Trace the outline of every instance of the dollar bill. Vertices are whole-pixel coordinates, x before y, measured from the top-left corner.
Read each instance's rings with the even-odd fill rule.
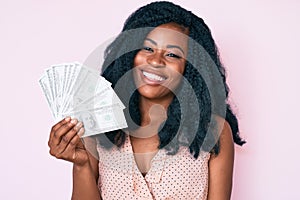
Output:
[[[123,111],[125,107],[111,86],[111,83],[103,77],[99,75],[99,72],[82,65],[78,62],[74,62],[70,63],[65,63],[53,65],[45,70],[45,72],[39,80],[39,84],[46,99],[55,120],[58,121],[64,117],[68,116],[75,117],[83,121],[86,131],[85,136],[90,135],[97,134],[119,129],[126,128],[127,126]]]
[[[51,91],[50,91],[48,79],[46,75],[43,75],[39,80],[40,87],[42,88],[42,91],[47,101],[49,107],[54,118],[56,118],[53,102],[53,99],[51,95]]]
[[[64,70],[65,70],[65,64],[60,64],[62,65],[54,65],[52,66],[53,80],[54,83],[55,103],[57,107],[58,113],[61,113],[62,111],[63,96],[64,82],[66,79],[66,74]]]
[[[127,126],[126,120],[124,114],[121,109],[119,104],[115,104],[113,105],[105,106],[89,110],[86,109],[77,111],[73,113],[64,114],[64,116],[70,116],[74,118],[76,118],[80,121],[82,121],[84,125],[85,131],[84,135],[82,137],[90,136],[93,135],[108,132],[114,130],[126,128]]]

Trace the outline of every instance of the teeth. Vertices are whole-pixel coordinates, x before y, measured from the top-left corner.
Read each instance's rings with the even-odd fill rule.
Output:
[[[165,80],[165,78],[157,75],[155,74],[150,73],[143,71],[143,73],[142,71],[143,75],[152,80],[161,81]]]

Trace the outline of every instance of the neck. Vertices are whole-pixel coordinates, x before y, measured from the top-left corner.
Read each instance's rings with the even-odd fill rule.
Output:
[[[140,138],[148,138],[157,135],[160,127],[163,122],[167,119],[167,109],[171,102],[173,98],[169,98],[165,100],[159,99],[161,100],[155,100],[146,98],[140,95],[139,104],[141,116],[141,127],[131,133],[131,137],[132,136]]]
[[[150,125],[157,125],[159,126],[162,122],[166,120],[167,116],[167,111],[168,107],[172,101],[174,96],[171,97],[164,100],[162,100],[160,99],[159,101],[154,99],[149,99],[145,97],[141,96],[140,99],[140,104],[139,104],[141,116],[141,126]]]

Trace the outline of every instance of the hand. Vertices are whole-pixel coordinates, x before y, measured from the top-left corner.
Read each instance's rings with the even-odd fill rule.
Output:
[[[66,118],[62,120],[53,126],[51,130],[50,137],[48,143],[49,148],[50,146],[50,154],[58,159],[62,159],[73,163],[77,165],[82,165],[87,164],[89,160],[87,152],[80,138],[84,132],[83,124],[76,119],[71,119],[70,117],[66,117]]]

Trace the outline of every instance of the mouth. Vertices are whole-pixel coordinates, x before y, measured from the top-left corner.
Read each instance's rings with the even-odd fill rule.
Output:
[[[147,71],[141,70],[142,73],[144,78],[145,78],[152,83],[160,83],[166,80],[167,78],[167,77],[162,75],[158,75],[158,74]]]

